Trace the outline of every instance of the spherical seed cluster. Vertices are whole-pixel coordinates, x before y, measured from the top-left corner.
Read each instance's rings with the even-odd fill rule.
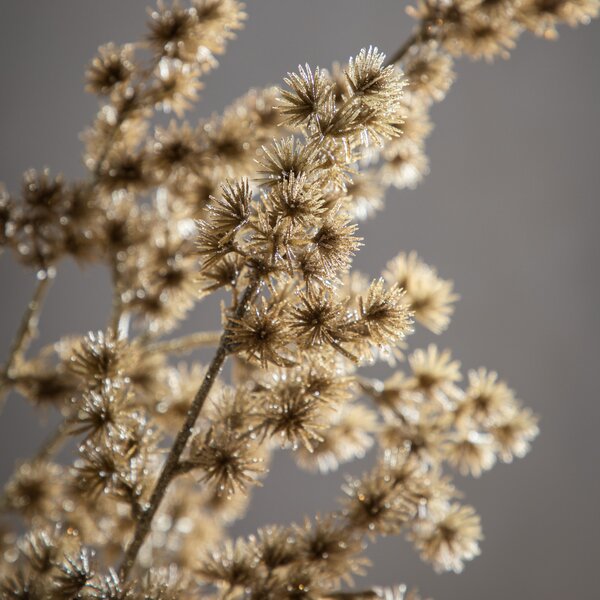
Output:
[[[417,323],[438,335],[448,327],[457,297],[452,284],[413,253],[401,253],[373,280],[352,269],[352,258],[362,245],[357,222],[382,209],[385,187],[412,188],[429,172],[423,142],[431,130],[428,108],[445,97],[454,79],[453,59],[464,54],[476,59],[506,56],[523,30],[554,38],[557,24],[578,25],[597,15],[599,0],[453,0],[421,3],[408,11],[420,21],[413,36],[388,63],[376,48],[363,49],[345,65],[334,64],[330,70],[303,65],[284,79],[284,87],[252,90],[222,112],[194,125],[180,119],[198,99],[202,79],[247,17],[239,0],[197,0],[160,2],[149,14],[148,34],[142,43],[103,46],[87,72],[87,88],[103,101],[94,125],[84,134],[88,179],[71,184],[45,170],[27,172],[18,199],[0,189],[0,249],[12,249],[20,262],[36,270],[39,283],[0,378],[0,394],[12,387],[35,404],[58,412],[64,419],[56,434],[29,460],[19,464],[0,498],[0,596],[12,599],[63,600],[297,600],[357,599],[419,600],[403,586],[360,591],[354,580],[367,572],[366,544],[380,535],[405,535],[437,571],[459,571],[480,552],[481,523],[473,508],[461,502],[448,470],[478,477],[498,462],[524,457],[538,432],[537,420],[493,370],[469,370],[465,386],[457,360],[436,346],[408,351],[405,338]],[[273,451],[290,450],[300,468],[327,473],[374,450],[375,465],[362,476],[347,478],[338,510],[287,526],[266,526],[244,539],[230,540],[225,527],[244,516],[253,487],[264,484]],[[30,359],[26,355],[48,284],[63,257],[104,262],[112,273],[114,297],[106,330],[61,339]],[[200,300],[223,291],[222,330],[163,340]],[[361,369],[378,361],[390,362],[395,371],[384,381],[367,378]],[[181,357],[204,345],[217,348],[209,365]],[[54,455],[69,437],[77,441],[71,464],[59,464]],[[156,111],[175,115],[171,123],[150,130]],[[233,362],[230,381],[218,376],[225,360]]]

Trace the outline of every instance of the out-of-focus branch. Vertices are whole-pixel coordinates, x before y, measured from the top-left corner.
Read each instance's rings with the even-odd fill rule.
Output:
[[[54,278],[55,274],[52,269],[47,269],[44,277],[38,278],[33,295],[21,319],[20,324],[12,344],[7,361],[0,376],[0,404],[12,383],[13,369],[26,352],[31,340],[35,337],[40,315],[46,295]]]
[[[221,337],[221,332],[216,331],[200,332],[177,338],[170,340],[155,342],[147,346],[147,352],[161,354],[184,354],[198,348],[209,347],[213,347],[217,346]]]

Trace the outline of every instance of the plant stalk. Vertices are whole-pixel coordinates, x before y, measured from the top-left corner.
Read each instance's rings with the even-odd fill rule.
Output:
[[[324,597],[327,600],[374,600],[382,597],[374,591],[370,590],[354,592],[334,592]]]
[[[149,533],[152,521],[163,499],[172,480],[179,474],[180,458],[192,433],[193,428],[214,383],[222,368],[229,351],[227,336],[227,329],[222,334],[217,349],[202,383],[199,388],[188,411],[184,422],[175,439],[152,493],[148,505],[142,508],[133,538],[126,550],[121,564],[119,568],[119,578],[122,583],[128,578],[140,549]],[[247,287],[235,311],[235,318],[241,318],[245,313],[249,305],[259,288],[261,280],[255,279]]]
[[[65,419],[47,439],[39,449],[33,460],[40,461],[46,461],[59,451],[65,441],[68,437],[69,431],[69,424]]]
[[[120,275],[118,265],[118,259],[115,253],[111,259],[111,276],[113,289],[111,313],[109,322],[109,326],[112,330],[115,336],[119,337],[119,324],[123,310],[123,305],[121,295],[121,290]]]
[[[401,61],[414,45],[418,43],[422,40],[422,36],[420,30],[411,35],[399,49],[386,61],[385,66],[390,66],[395,64]]]
[[[0,376],[0,404],[11,382],[13,375],[12,371],[20,359],[26,351],[32,339],[35,335],[44,300],[54,277],[52,270],[48,270],[45,277],[38,280],[32,297],[21,319],[20,324],[12,344],[7,361]]]
[[[180,458],[192,434],[192,430],[216,378],[220,372],[228,354],[226,331],[221,336],[216,352],[210,364],[204,379],[193,400],[181,429],[178,433],[152,493],[149,503],[141,512],[133,538],[126,550],[119,571],[119,577],[122,582],[127,580],[139,552],[149,532],[154,517],[165,495],[171,481],[181,473]],[[259,281],[255,280],[247,287],[235,313],[236,318],[242,317],[259,286]],[[410,37],[396,53],[392,56],[387,65],[393,64],[401,60],[414,44],[421,40],[421,36],[418,31]],[[167,349],[175,352],[180,349],[179,343],[184,340],[175,340],[172,347],[169,342],[155,343],[154,348],[158,346],[160,350]],[[333,598],[377,598],[373,592],[367,592],[358,596],[349,596],[342,592],[329,596]],[[205,342],[200,338],[196,338],[195,342]],[[183,348],[188,349],[187,344],[183,344]]]
[[[200,332],[170,340],[156,342],[148,345],[146,351],[150,353],[185,354],[197,348],[210,347],[214,347],[218,345],[221,337],[221,332],[214,331],[212,332]]]

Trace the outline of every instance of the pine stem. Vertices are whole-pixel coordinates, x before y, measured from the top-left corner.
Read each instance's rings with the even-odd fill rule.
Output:
[[[143,507],[136,525],[136,529],[132,540],[127,548],[119,569],[119,577],[122,582],[128,578],[140,549],[149,533],[153,518],[163,499],[172,480],[179,474],[180,458],[192,433],[193,428],[214,383],[222,368],[229,351],[227,337],[227,331],[223,331],[219,344],[202,383],[199,388],[188,411],[184,422],[176,437],[151,495],[148,505]],[[259,288],[260,280],[255,279],[247,287],[240,301],[234,314],[237,319],[242,317]]]
[[[0,402],[1,402],[9,387],[14,374],[12,372],[19,360],[25,353],[32,339],[35,335],[44,300],[54,276],[53,270],[47,270],[44,278],[38,279],[33,295],[21,319],[20,324],[12,344],[7,361],[0,375]]]

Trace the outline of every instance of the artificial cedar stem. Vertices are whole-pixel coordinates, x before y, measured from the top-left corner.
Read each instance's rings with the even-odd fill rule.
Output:
[[[151,495],[148,505],[141,510],[134,535],[132,540],[127,548],[119,569],[119,579],[124,581],[128,578],[139,551],[147,536],[151,526],[153,518],[161,503],[171,482],[180,472],[180,458],[192,433],[193,428],[217,376],[218,376],[229,352],[226,329],[221,336],[219,344],[202,383],[199,388],[188,411],[184,422],[176,437]],[[260,279],[255,279],[247,287],[240,301],[234,314],[235,318],[242,318],[260,286]]]

